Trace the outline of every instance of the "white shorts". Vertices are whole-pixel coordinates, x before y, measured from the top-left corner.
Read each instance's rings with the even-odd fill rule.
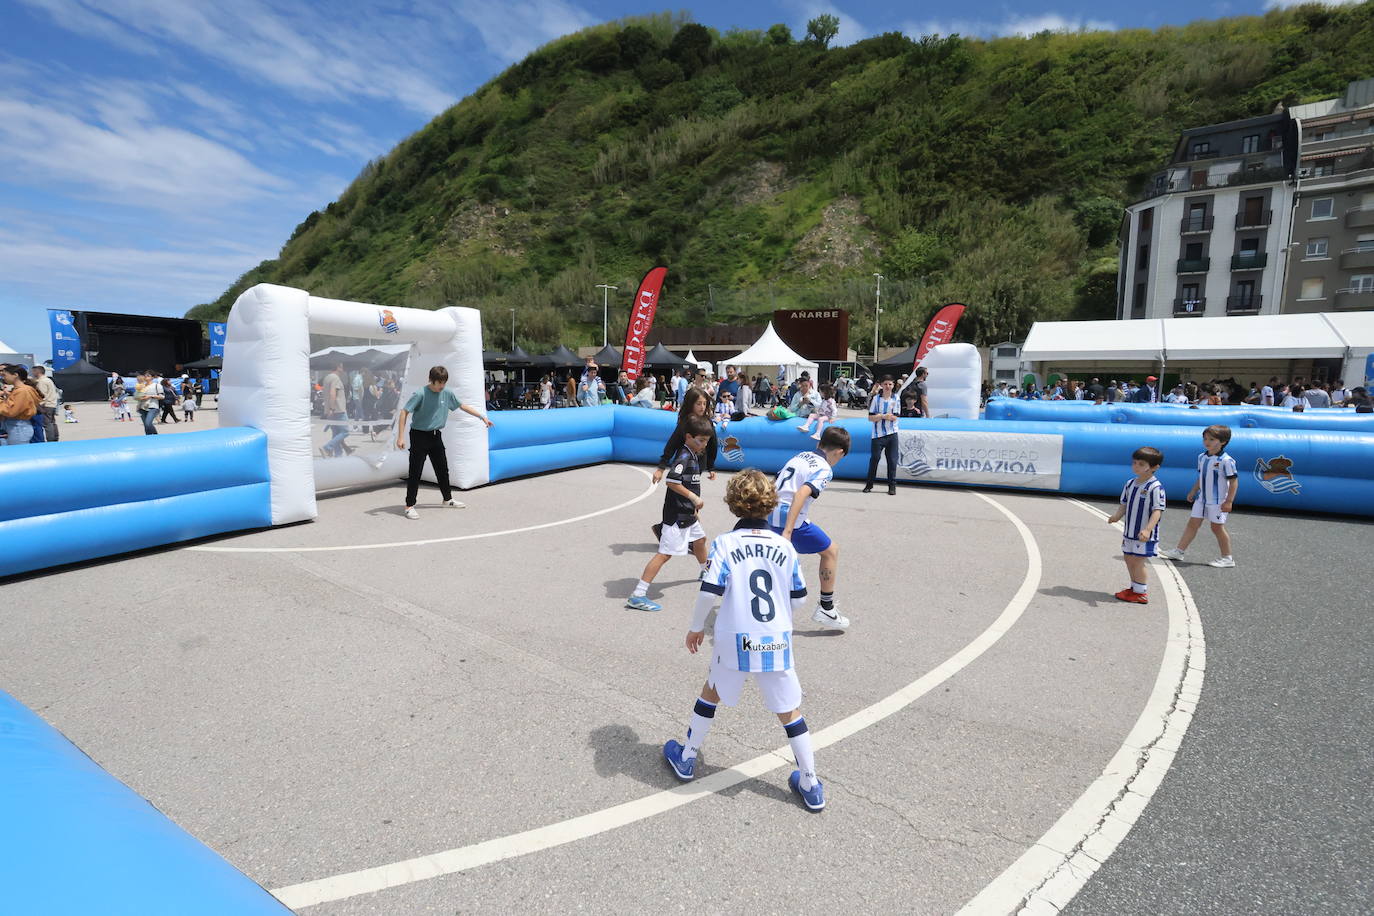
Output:
[[[699,522],[695,522],[688,528],[682,528],[675,525],[664,525],[661,532],[658,553],[670,556],[684,556],[691,552],[690,547],[691,543],[706,536],[704,530]]]
[[[719,694],[721,704],[731,707],[737,705],[743,687],[747,679],[754,678],[763,697],[764,704],[769,711],[778,714],[791,712],[800,708],[803,693],[794,668],[784,671],[753,673],[738,670],[733,660],[727,661],[718,649],[712,661],[707,683]]]
[[[1158,540],[1143,541],[1130,538],[1124,538],[1122,544],[1122,554],[1146,557],[1156,557]]]
[[[1204,504],[1200,496],[1192,503],[1191,517],[1205,519],[1212,524],[1225,524],[1229,513],[1221,511],[1220,506],[1216,504]]]

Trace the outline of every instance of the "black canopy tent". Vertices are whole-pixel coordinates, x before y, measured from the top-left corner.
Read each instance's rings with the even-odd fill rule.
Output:
[[[581,367],[584,363],[583,359],[564,345],[560,346],[545,356],[551,361],[551,367],[557,369],[568,369]]]
[[[672,353],[661,343],[659,343],[645,355],[644,364],[645,368],[660,369],[695,369],[694,365],[683,358]]]
[[[501,369],[508,367],[508,355],[500,351],[488,350],[482,351],[482,360],[484,369]]]
[[[893,356],[872,364],[872,368],[877,374],[894,373],[911,373],[918,349],[918,344],[912,346]]]
[[[506,365],[510,368],[530,368],[536,366],[535,358],[530,356],[523,348],[518,345],[507,355]]]
[[[53,373],[53,382],[62,392],[63,400],[71,402],[82,401],[105,401],[109,396],[109,385],[110,373],[84,359],[78,359],[74,364]]]
[[[223,367],[223,359],[219,356],[211,356],[206,358],[183,364],[182,368],[198,370],[204,369],[221,370]]]
[[[595,354],[594,358],[600,368],[620,369],[622,362],[621,353],[616,349],[607,343],[602,349]]]

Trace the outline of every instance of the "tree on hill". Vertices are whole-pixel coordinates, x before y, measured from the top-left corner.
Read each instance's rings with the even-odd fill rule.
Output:
[[[839,30],[839,19],[835,15],[826,13],[818,16],[808,21],[807,28],[807,39],[823,48],[827,48],[831,40],[835,38]]]

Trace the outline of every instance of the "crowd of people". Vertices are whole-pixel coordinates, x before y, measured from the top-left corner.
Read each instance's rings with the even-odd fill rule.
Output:
[[[1040,386],[1032,382],[1019,389],[1004,382],[984,385],[984,401],[1000,398],[1059,401],[1084,400],[1096,403],[1170,403],[1195,406],[1210,405],[1248,405],[1277,406],[1301,411],[1308,408],[1353,407],[1358,412],[1374,412],[1374,403],[1365,387],[1347,387],[1343,380],[1306,380],[1300,375],[1286,382],[1274,377],[1263,383],[1251,381],[1247,388],[1234,378],[1205,381],[1178,381],[1169,391],[1164,391],[1157,376],[1149,375],[1143,381],[1093,378],[1089,380],[1061,379]]]

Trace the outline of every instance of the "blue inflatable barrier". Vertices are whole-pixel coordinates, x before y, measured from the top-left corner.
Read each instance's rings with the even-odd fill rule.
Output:
[[[6,881],[0,911],[17,914],[126,914],[130,916],[184,916],[245,916],[290,913],[285,906],[95,763],[58,732],[8,694],[0,690],[0,839],[0,858],[10,879]]]
[[[983,413],[986,420],[1014,420],[1036,422],[1124,423],[1130,424],[1201,427],[1220,424],[1239,429],[1327,430],[1374,434],[1374,414],[1358,414],[1349,409],[1326,408],[1295,412],[1290,409],[1254,405],[1201,407],[1193,409],[1183,405],[1118,403],[1098,405],[1081,401],[1046,402],[1011,399],[991,399]]]
[[[66,442],[0,449],[0,520],[10,537],[7,551],[0,557],[0,577],[220,533],[270,525],[270,485],[265,434],[255,429],[231,428],[174,435]]]
[[[1008,433],[1052,437],[1061,455],[1057,492],[1117,497],[1130,473],[1131,452],[1146,444],[1160,449],[1166,457],[1159,475],[1172,499],[1182,500],[1196,478],[1196,457],[1202,450],[1200,426],[1224,421],[1224,409],[1209,409],[1209,424],[1137,424],[1112,421],[1109,411],[1140,410],[1158,421],[1169,415],[1190,419],[1203,411],[1145,405],[1113,405],[1101,410],[1070,408],[1065,422],[1033,420],[901,420],[901,431],[960,434],[976,455],[980,435]],[[1241,477],[1237,504],[1292,510],[1374,515],[1374,435],[1336,430],[1256,429],[1236,426],[1228,452],[1236,459]],[[609,460],[656,464],[678,418],[671,412],[623,407],[529,412],[503,416],[492,432],[492,480]],[[798,422],[752,417],[729,424],[716,458],[717,470],[735,470],[747,466],[775,472],[797,452],[815,447],[816,442],[796,429]],[[838,478],[862,479],[866,476],[871,425],[856,418],[839,421],[851,434],[851,453],[834,468]],[[938,481],[938,474],[931,482],[993,487],[997,484]],[[1040,403],[1020,402],[1039,414]],[[1270,415],[1286,422],[1284,413]]]

